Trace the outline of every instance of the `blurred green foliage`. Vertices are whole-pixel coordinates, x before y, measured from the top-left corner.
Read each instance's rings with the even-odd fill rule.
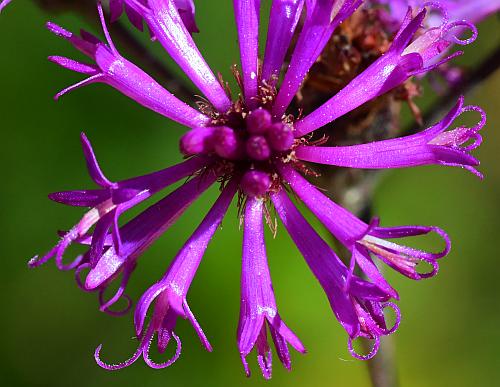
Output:
[[[3,170],[1,194],[2,268],[0,272],[2,288],[2,343],[0,380],[4,386],[53,386],[232,386],[236,385],[313,386],[369,386],[366,364],[351,358],[346,349],[346,336],[331,313],[325,296],[282,228],[274,242],[268,234],[270,265],[281,315],[302,340],[310,352],[304,356],[293,353],[293,372],[287,373],[275,359],[273,380],[265,383],[253,358],[251,379],[245,379],[235,341],[239,302],[239,270],[241,237],[234,208],[227,216],[222,228],[210,246],[189,294],[190,303],[215,349],[213,354],[205,353],[188,323],[180,320],[177,330],[184,344],[180,360],[167,370],[153,371],[140,361],[127,369],[110,373],[96,366],[92,354],[98,343],[104,343],[102,358],[115,363],[127,358],[136,348],[131,317],[113,318],[98,312],[96,296],[79,291],[71,274],[58,272],[52,262],[37,270],[28,270],[26,262],[33,255],[47,251],[57,241],[56,230],[70,228],[82,212],[50,202],[45,195],[56,190],[90,187],[77,135],[84,130],[93,142],[102,166],[111,179],[120,179],[159,169],[179,161],[177,141],[181,132],[173,123],[141,107],[107,86],[95,85],[78,90],[56,103],[51,98],[58,90],[81,79],[78,75],[59,68],[45,60],[51,54],[78,56],[68,44],[43,29],[48,17],[29,1],[17,1],[0,16],[0,121],[2,137],[1,163]],[[499,72],[465,99],[467,103],[482,105],[488,114],[489,123],[484,131],[485,141],[478,153],[486,179],[482,182],[460,169],[429,167],[386,173],[377,191],[375,208],[384,225],[431,224],[446,228],[453,240],[452,253],[442,262],[440,275],[418,284],[388,272],[389,277],[401,295],[402,324],[395,337],[400,378],[404,387],[497,385],[500,312],[498,306],[498,252],[495,244],[500,226],[500,167],[497,148],[500,144],[498,98]],[[238,61],[231,3],[199,1],[197,14],[201,33],[195,37],[209,64],[229,78],[229,65]],[[135,298],[162,275],[169,262],[214,200],[216,189],[199,200],[172,229],[143,256],[130,284],[130,294]],[[466,48],[467,56],[461,61],[471,67],[497,43],[498,22],[492,19],[481,26],[478,43]],[[77,17],[65,15],[54,20],[76,31],[82,24]],[[167,56],[156,46],[157,55]],[[422,102],[428,106],[432,97]]]

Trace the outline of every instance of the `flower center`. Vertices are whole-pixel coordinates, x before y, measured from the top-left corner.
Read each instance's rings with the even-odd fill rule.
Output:
[[[240,187],[244,193],[250,196],[261,196],[266,194],[271,188],[276,177],[274,162],[279,159],[287,158],[290,154],[295,142],[292,125],[288,123],[273,120],[269,111],[264,108],[259,108],[249,112],[233,112],[219,124],[207,127],[194,128],[183,136],[180,141],[180,150],[185,156],[202,155],[207,155],[215,157],[225,165],[224,175],[239,175],[241,179]]]

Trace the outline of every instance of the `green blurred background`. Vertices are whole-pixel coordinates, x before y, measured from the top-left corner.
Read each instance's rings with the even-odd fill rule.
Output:
[[[1,271],[2,297],[0,382],[8,386],[231,386],[235,385],[314,386],[369,386],[366,364],[351,358],[346,349],[346,336],[329,309],[327,300],[287,235],[280,229],[276,241],[268,240],[271,270],[281,315],[302,340],[310,352],[304,356],[293,353],[293,372],[287,373],[275,358],[273,380],[264,382],[252,355],[253,377],[245,379],[235,341],[239,302],[239,270],[241,238],[234,209],[227,215],[222,228],[210,246],[189,294],[190,304],[215,349],[212,354],[204,352],[188,322],[179,321],[178,333],[183,341],[183,355],[171,368],[155,372],[140,361],[125,370],[110,373],[97,367],[92,356],[96,345],[103,343],[102,357],[109,362],[120,362],[136,349],[131,317],[113,318],[97,311],[96,295],[83,293],[75,286],[72,274],[58,272],[52,262],[36,270],[28,270],[26,263],[31,256],[45,252],[57,241],[56,230],[70,228],[82,213],[48,201],[48,192],[92,186],[85,169],[78,134],[84,130],[93,143],[102,167],[111,179],[121,179],[159,169],[178,161],[177,140],[182,131],[169,121],[141,107],[110,88],[101,85],[86,87],[54,103],[53,94],[82,77],[59,68],[45,60],[51,54],[79,57],[67,43],[51,35],[42,26],[50,18],[73,30],[85,24],[73,15],[49,16],[27,1],[15,1],[0,17],[0,121],[3,145],[0,154],[3,170],[1,194],[2,266]],[[497,149],[500,143],[498,94],[500,72],[467,96],[466,103],[480,105],[487,111],[489,123],[484,130],[485,142],[477,152],[486,178],[482,182],[464,170],[441,167],[426,167],[385,173],[375,197],[375,209],[385,225],[414,224],[436,224],[448,231],[453,241],[452,253],[442,262],[439,276],[419,283],[388,273],[390,280],[400,292],[403,321],[395,339],[401,386],[497,386],[500,312],[498,306],[498,231],[500,227],[500,166]],[[130,284],[130,295],[136,299],[149,285],[161,277],[171,259],[205,213],[216,194],[215,190],[201,198],[142,258]],[[229,78],[229,65],[238,59],[230,2],[199,1],[197,18],[202,33],[195,37],[209,64]],[[498,20],[490,20],[481,25],[479,41],[467,49],[462,62],[472,66],[498,43]],[[157,46],[156,53],[166,57]]]

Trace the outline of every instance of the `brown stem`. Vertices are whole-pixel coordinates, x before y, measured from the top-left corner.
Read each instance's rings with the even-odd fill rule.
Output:
[[[395,349],[394,336],[385,336],[381,338],[380,347],[376,356],[367,361],[368,368],[372,385],[374,387],[398,387],[399,385]]]

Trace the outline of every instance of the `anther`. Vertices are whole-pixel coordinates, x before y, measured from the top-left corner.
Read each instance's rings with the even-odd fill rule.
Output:
[[[271,124],[271,114],[266,110],[262,109],[258,109],[251,112],[248,116],[246,120],[247,128],[248,132],[255,135],[260,134],[264,134],[267,130],[267,129]]]
[[[264,195],[269,189],[271,185],[271,180],[269,174],[261,171],[251,170],[245,173],[242,178],[241,183],[241,188],[247,195],[252,197]]]
[[[246,143],[246,151],[248,155],[251,159],[260,161],[265,160],[269,158],[271,154],[271,150],[265,136],[256,135],[249,138]]]
[[[267,133],[267,138],[272,148],[277,151],[285,151],[290,149],[293,144],[294,140],[294,136],[292,130],[290,126],[281,123],[277,123],[270,126]]]
[[[199,154],[205,154],[210,153],[213,149],[213,141],[214,133],[215,129],[211,127],[202,127],[193,129],[185,134],[180,141],[180,150],[184,155],[189,156]]]
[[[215,151],[220,157],[232,160],[241,159],[244,154],[243,145],[241,141],[238,137],[234,130],[228,127],[222,126],[216,128],[214,133],[213,142]]]

